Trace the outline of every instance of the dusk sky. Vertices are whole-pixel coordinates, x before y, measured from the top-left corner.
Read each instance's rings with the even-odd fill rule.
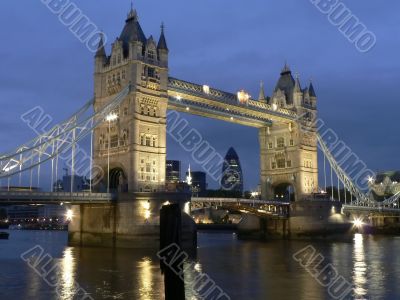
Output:
[[[138,12],[141,25],[147,37],[151,34],[158,40],[161,22],[165,23],[165,32],[170,53],[169,60],[170,76],[232,92],[244,89],[257,99],[260,81],[264,80],[266,93],[271,95],[285,61],[287,61],[293,72],[298,72],[303,86],[312,78],[317,95],[319,115],[358,156],[373,170],[400,170],[399,150],[400,146],[399,131],[400,93],[399,56],[400,2],[394,0],[382,1],[343,1],[377,38],[376,46],[368,53],[360,53],[310,1],[288,0],[281,1],[263,0],[242,1],[214,0],[191,1],[175,0],[166,1],[136,0],[134,6]],[[35,134],[20,119],[21,115],[38,104],[57,122],[65,119],[93,96],[93,83],[94,55],[38,0],[3,0],[0,12],[0,35],[1,39],[0,100],[2,111],[0,121],[0,153],[10,150],[32,138]],[[243,167],[246,189],[255,189],[259,181],[259,150],[257,129],[186,115],[191,124],[224,156],[230,145],[236,149]],[[87,0],[74,2],[108,37],[109,45],[120,34],[130,7],[130,1]],[[190,156],[169,138],[168,143],[168,158],[183,160],[183,170],[191,162],[193,170],[202,170],[190,160]],[[209,181],[209,188],[216,188],[217,184]]]

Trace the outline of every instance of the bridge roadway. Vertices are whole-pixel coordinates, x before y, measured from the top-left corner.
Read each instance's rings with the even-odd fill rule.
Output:
[[[195,197],[191,197],[191,209],[196,210],[209,207],[217,206],[223,209],[233,210],[256,215],[263,217],[267,216],[272,217],[282,217],[287,218],[289,215],[290,202],[272,201],[252,199],[232,198],[217,198]]]
[[[111,202],[116,199],[116,195],[112,194],[102,193],[78,192],[58,192],[16,191],[0,191],[0,204],[9,205],[14,205],[18,204],[22,205],[37,204],[59,204],[63,203],[68,204],[106,204]]]

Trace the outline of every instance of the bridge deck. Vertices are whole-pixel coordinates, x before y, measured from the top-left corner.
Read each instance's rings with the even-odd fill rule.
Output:
[[[46,192],[4,191],[0,191],[0,204],[10,205],[13,204],[19,204],[23,205],[30,204],[59,204],[63,203],[80,204],[105,204],[109,203],[114,200],[115,200],[115,196],[113,194],[101,193],[95,193],[79,192],[75,193],[65,192]]]

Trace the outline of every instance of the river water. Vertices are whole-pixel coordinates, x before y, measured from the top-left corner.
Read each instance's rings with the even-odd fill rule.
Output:
[[[333,294],[316,279],[292,257],[295,253],[306,247],[315,249],[315,255],[320,254],[324,259],[320,266],[321,270],[326,264],[331,264],[337,273],[345,278],[351,284],[350,292],[345,299],[400,299],[400,237],[391,237],[355,235],[353,241],[341,242],[273,241],[265,242],[239,241],[233,232],[199,232],[198,253],[195,263],[185,271],[185,277],[188,282],[201,272],[208,275],[231,299],[333,299]],[[156,253],[129,249],[81,248],[67,247],[67,232],[45,231],[10,231],[10,240],[0,240],[0,299],[14,300],[25,299],[79,299],[74,296],[76,288],[80,287],[94,299],[137,299],[152,300],[163,299],[164,283]],[[58,264],[58,286],[52,288],[38,272],[22,259],[21,254],[39,244],[52,259],[52,264]],[[186,299],[200,299],[195,286],[186,283]]]

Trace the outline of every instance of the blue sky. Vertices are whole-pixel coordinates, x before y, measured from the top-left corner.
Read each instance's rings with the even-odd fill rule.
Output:
[[[243,88],[249,91],[252,96],[257,97],[260,79],[264,81],[267,94],[271,94],[286,59],[294,72],[299,72],[304,85],[311,77],[317,92],[319,115],[352,149],[372,170],[400,169],[399,150],[399,86],[400,16],[400,3],[394,0],[361,2],[343,1],[352,11],[377,37],[377,44],[369,53],[360,53],[309,1],[289,0],[283,1],[261,0],[243,1],[213,0],[171,1],[136,0],[134,6],[138,11],[141,24],[146,35],[159,36],[161,21],[165,23],[167,40],[170,51],[170,75],[179,78],[233,92]],[[20,115],[38,104],[56,120],[64,120],[93,95],[93,55],[58,20],[39,0],[3,0],[0,15],[1,58],[0,77],[0,100],[2,111],[0,122],[0,153],[13,148],[35,135],[20,119]],[[223,156],[230,146],[234,146],[242,161],[246,189],[255,189],[259,179],[258,135],[256,129],[192,116],[188,116],[192,124]],[[121,33],[131,1],[86,0],[76,2],[85,14],[105,32],[111,42]],[[172,141],[168,140],[168,158],[183,160],[185,169],[191,157]],[[215,183],[210,182],[210,187],[216,187]],[[198,168],[192,161],[192,169]]]

